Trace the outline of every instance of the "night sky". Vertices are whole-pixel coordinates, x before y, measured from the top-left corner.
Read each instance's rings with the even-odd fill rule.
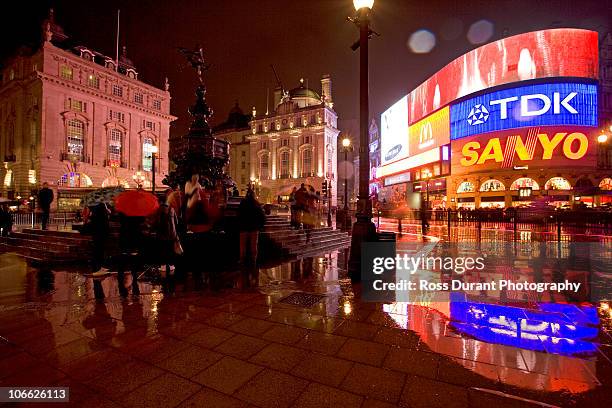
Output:
[[[192,47],[201,42],[212,67],[207,76],[208,99],[215,112],[213,123],[223,122],[237,99],[246,113],[254,104],[260,113],[265,113],[267,87],[271,93],[277,83],[269,65],[274,64],[285,88],[296,87],[301,76],[318,92],[321,74],[331,73],[335,107],[341,119],[356,119],[358,114],[358,54],[348,48],[358,37],[357,29],[345,19],[354,12],[351,0],[186,0],[72,1],[29,0],[19,2],[11,12],[3,6],[3,18],[12,20],[1,25],[0,57],[10,55],[19,44],[30,43],[40,38],[40,25],[51,5],[55,8],[56,20],[72,38],[98,51],[111,56],[115,55],[116,10],[121,8],[121,29],[120,44],[127,46],[129,57],[134,61],[142,80],[160,87],[166,75],[171,83],[172,113],[180,118],[170,130],[173,135],[184,132],[188,123],[187,106],[192,102],[196,76],[176,50],[177,46]],[[451,60],[476,46],[467,40],[468,28],[475,22],[485,18],[494,25],[491,40],[499,39],[505,33],[513,34],[550,27],[578,27],[608,32],[612,18],[612,0],[457,0],[453,1],[375,0],[372,28],[382,35],[371,41],[370,68],[371,114],[377,116],[395,101],[422,82]],[[410,35],[420,29],[427,29],[436,36],[436,45],[428,54],[414,54],[406,46]]]

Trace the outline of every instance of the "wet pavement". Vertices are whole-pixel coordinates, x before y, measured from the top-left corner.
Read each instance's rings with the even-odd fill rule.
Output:
[[[32,267],[13,254],[0,254],[0,386],[69,386],[71,404],[75,406],[314,407],[432,407],[529,406],[538,402],[562,406],[604,406],[612,395],[612,311],[607,303],[570,305],[537,308],[539,325],[549,316],[564,319],[564,328],[588,331],[582,337],[534,335],[539,347],[530,347],[530,341],[508,341],[508,335],[484,336],[473,327],[452,319],[451,302],[419,302],[369,303],[360,301],[360,285],[352,285],[346,275],[346,251],[335,252],[245,273],[233,270],[218,276],[176,278],[171,285],[134,280],[130,274],[93,279],[78,268],[46,270]],[[521,310],[528,324],[535,324],[526,307]]]

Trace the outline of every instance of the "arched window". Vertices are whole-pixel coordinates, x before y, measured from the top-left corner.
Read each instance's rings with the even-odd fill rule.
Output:
[[[516,180],[511,184],[510,190],[516,191],[523,188],[529,188],[532,190],[538,190],[540,189],[539,185],[536,181],[532,179],[527,177],[523,177]]]
[[[312,175],[313,171],[313,153],[312,149],[305,149],[302,153],[302,177],[308,177]]]
[[[495,179],[490,179],[481,184],[480,188],[480,192],[490,192],[505,191],[505,185],[501,182]]]
[[[566,179],[562,177],[551,177],[545,184],[545,190],[570,190],[571,186],[570,182]]]
[[[153,148],[154,144],[153,139],[149,137],[145,137],[143,140],[142,153],[142,167],[144,171],[152,171]]]
[[[108,152],[108,164],[111,166],[121,166],[122,154],[123,131],[117,129],[111,129],[110,134]]]
[[[599,188],[602,190],[611,191],[612,189],[612,178],[603,178],[599,184]]]
[[[86,187],[90,187],[94,185],[90,177],[83,173],[73,172],[64,174],[58,181],[57,184],[60,187],[68,187],[73,188]]]
[[[457,190],[457,193],[467,193],[474,192],[475,190],[474,184],[471,182],[467,181],[463,181],[459,186]]]
[[[269,171],[269,155],[270,154],[266,153],[261,155],[260,160],[260,167],[259,176],[260,180],[266,180],[270,178]]]
[[[285,150],[280,155],[280,172],[281,178],[288,178],[289,176],[289,152]]]
[[[69,157],[76,159],[79,161],[83,161],[84,155],[84,148],[85,126],[84,122],[77,119],[71,119],[67,121],[67,152]]]

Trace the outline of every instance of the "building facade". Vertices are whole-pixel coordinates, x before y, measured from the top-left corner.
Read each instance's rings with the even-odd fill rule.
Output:
[[[612,166],[610,116],[611,106],[611,35],[600,36],[594,31],[562,28],[531,32],[505,38],[475,49],[451,62],[381,115],[381,166],[376,173],[392,195],[401,191],[404,200],[413,208],[506,208],[512,206],[573,206],[580,203],[589,206],[612,202]]]
[[[79,205],[80,197],[95,188],[118,185],[134,189],[138,183],[147,187],[151,187],[154,152],[157,148],[156,183],[159,187],[168,167],[168,150],[169,124],[176,118],[170,114],[170,95],[167,82],[162,90],[138,80],[138,71],[127,57],[125,47],[118,61],[81,45],[75,45],[55,22],[52,14],[43,24],[43,43],[36,51],[20,53],[6,62],[0,87],[0,155],[3,159],[0,177],[3,181],[1,193],[5,197],[30,196],[46,181],[56,192],[55,206],[61,209],[71,209]]]
[[[332,206],[337,205],[337,140],[339,132],[337,125],[337,115],[333,108],[331,78],[326,75],[321,80],[321,94],[305,86],[302,79],[299,86],[288,91],[276,89],[274,100],[274,111],[258,117],[254,109],[251,123],[250,150],[250,181],[258,192],[261,200],[267,202],[277,201],[279,196],[286,201],[294,185],[299,187],[301,183],[311,186],[317,191],[321,191],[324,180],[331,185]]]
[[[250,150],[251,143],[249,139],[252,133],[249,123],[253,115],[243,113],[237,102],[236,105],[231,109],[225,122],[219,125],[214,127],[215,136],[225,139],[230,145],[230,159],[224,171],[233,179],[240,194],[245,195],[249,185],[251,183],[250,176],[250,159],[251,155]]]

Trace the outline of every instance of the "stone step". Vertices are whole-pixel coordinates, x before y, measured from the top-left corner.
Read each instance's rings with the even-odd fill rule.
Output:
[[[82,234],[78,232],[70,231],[58,231],[46,230],[26,228],[20,232],[27,234],[37,235],[42,236],[60,238],[77,239],[81,239],[90,240],[91,237]]]
[[[72,235],[64,237],[60,237],[49,235],[45,235],[22,232],[14,232],[10,234],[13,237],[26,239],[31,240],[36,240],[42,242],[61,242],[72,245],[82,245],[91,242],[91,237],[83,235],[77,234],[73,237]]]
[[[342,245],[346,243],[350,243],[350,239],[347,237],[332,237],[332,238],[316,241],[311,241],[307,244],[298,245],[289,247],[284,247],[288,253],[293,255],[307,252],[320,249],[322,247],[326,247],[332,245]]]
[[[36,248],[40,250],[47,250],[56,251],[60,253],[73,254],[81,252],[87,249],[77,243],[73,244],[68,243],[57,240],[54,242],[47,242],[36,239],[28,239],[18,235],[19,234],[13,234],[8,237],[1,237],[0,241],[16,247],[21,246]]]
[[[329,231],[324,234],[312,235],[310,237],[310,241],[316,242],[332,238],[344,238],[348,237],[347,233],[340,231]],[[293,237],[288,237],[282,240],[282,245],[283,247],[303,244],[307,243],[308,238],[306,234]]]
[[[291,258],[298,259],[302,259],[302,258],[315,256],[338,249],[342,249],[350,247],[350,239],[343,242],[332,243],[324,246],[317,247],[311,250],[306,250],[291,256]]]
[[[28,259],[44,263],[49,265],[78,260],[79,258],[55,251],[47,250],[21,245],[14,245],[4,242],[0,242],[0,251],[5,252],[11,252]]]

